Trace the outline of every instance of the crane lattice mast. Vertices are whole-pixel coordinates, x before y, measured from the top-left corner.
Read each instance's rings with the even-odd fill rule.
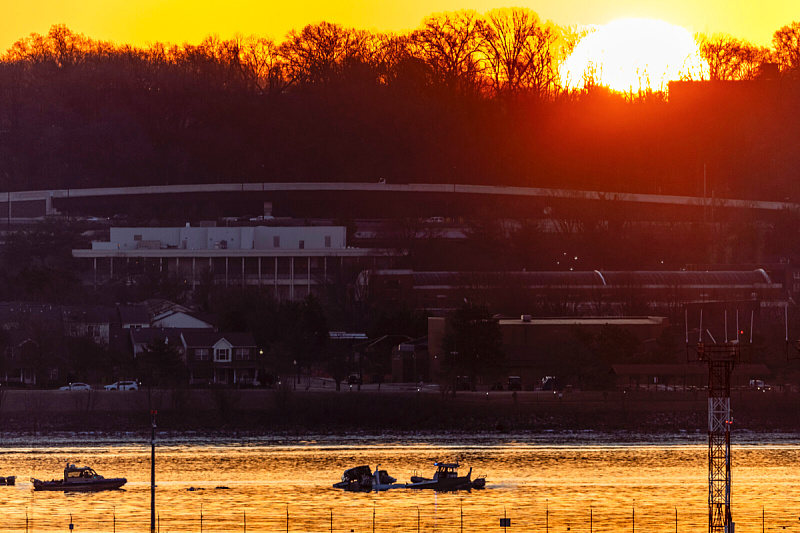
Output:
[[[719,344],[706,329],[707,336],[711,339],[711,343],[703,342],[703,314],[701,308],[697,357],[698,361],[707,363],[708,367],[708,483],[709,533],[734,533],[734,524],[731,514],[731,469],[730,432],[732,421],[732,414],[730,406],[730,384],[733,367],[740,361],[739,326],[738,310],[736,316],[736,340],[728,343],[727,326],[727,312],[725,316],[725,341]],[[687,350],[689,345],[688,310],[686,310],[686,334]],[[751,316],[751,344],[752,342],[752,314]]]
[[[698,346],[698,360],[707,362],[709,373],[708,392],[709,390],[708,405],[709,468],[708,473],[709,493],[708,497],[709,509],[709,533],[733,533],[733,524],[730,507],[731,499],[731,475],[730,430],[732,419],[730,404],[730,379],[732,370],[740,355],[739,342],[711,343],[700,342]]]

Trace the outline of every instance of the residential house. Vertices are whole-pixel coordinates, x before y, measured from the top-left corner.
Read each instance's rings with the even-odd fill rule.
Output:
[[[84,337],[89,338],[98,344],[108,345],[110,337],[110,328],[115,312],[112,308],[101,306],[63,306],[61,309],[65,335],[72,337]]]
[[[146,328],[150,327],[150,316],[147,310],[147,307],[143,305],[132,305],[117,305],[118,324],[122,329],[141,328]]]
[[[214,326],[188,312],[180,311],[167,311],[159,315],[154,316],[152,320],[152,327],[156,328],[185,329],[206,329],[213,330]]]
[[[44,351],[44,347],[25,331],[13,330],[5,333],[6,339],[6,345],[0,361],[0,370],[2,377],[2,384],[6,386],[35,386],[42,380],[46,382],[59,380],[59,371],[54,354]]]
[[[144,350],[146,346],[157,340],[165,340],[167,344],[177,347],[178,352],[182,355],[180,356],[185,359],[185,352],[181,334],[184,330],[176,328],[166,328],[154,327],[152,328],[130,329],[130,339],[133,350],[134,359]]]
[[[258,377],[257,347],[251,333],[229,332],[216,332],[205,330],[184,330],[181,335],[187,365],[190,370],[190,384],[195,385],[240,385],[253,386],[259,384]]]

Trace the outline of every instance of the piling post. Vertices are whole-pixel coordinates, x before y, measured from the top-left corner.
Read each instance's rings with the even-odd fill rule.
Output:
[[[549,532],[549,500],[546,500],[546,532],[550,533]]]
[[[157,411],[152,409],[150,413],[151,415],[151,522],[150,529],[151,533],[156,533],[156,519],[155,496],[155,439],[156,419]]]

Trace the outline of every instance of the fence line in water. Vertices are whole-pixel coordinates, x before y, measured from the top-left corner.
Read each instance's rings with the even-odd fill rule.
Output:
[[[448,504],[404,505],[379,506],[366,501],[361,508],[346,510],[299,505],[269,505],[267,509],[256,506],[232,510],[228,513],[172,512],[167,509],[157,512],[157,532],[162,533],[263,532],[280,533],[335,532],[348,533],[393,532],[459,533],[475,531],[518,531],[587,533],[629,531],[668,532],[698,532],[707,529],[707,507],[695,506],[688,508],[650,507],[593,506],[580,513],[561,508],[556,504],[538,502],[530,507],[489,508],[464,505],[463,499],[459,505]],[[44,516],[32,516],[31,512],[3,509],[0,532],[48,533],[57,531],[129,533],[148,531],[150,524],[149,510],[81,515],[51,512]],[[758,513],[734,514],[737,530],[750,532],[800,530],[800,521],[793,510],[761,508]],[[504,518],[509,520],[507,529],[501,525]]]

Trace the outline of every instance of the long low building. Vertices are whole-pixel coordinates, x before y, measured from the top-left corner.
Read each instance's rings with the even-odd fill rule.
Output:
[[[355,262],[359,268],[382,265],[390,254],[384,250],[355,248],[346,245],[346,228],[342,226],[288,227],[187,227],[129,228],[111,227],[109,241],[93,241],[91,249],[72,249],[73,257],[90,260],[86,283],[98,284],[117,279],[126,279],[134,283],[137,276],[150,272],[174,275],[193,288],[209,280],[224,285],[257,285],[274,288],[275,296],[282,299],[304,298],[316,286],[332,280],[346,262]]]
[[[359,277],[359,294],[369,301],[386,305],[404,305],[434,314],[445,314],[459,307],[463,301],[493,303],[511,300],[560,306],[559,312],[574,311],[578,314],[619,314],[617,309],[639,303],[657,307],[682,306],[690,303],[718,301],[785,301],[784,285],[774,282],[763,269],[745,271],[584,271],[550,272],[420,272],[409,270],[378,270],[362,272]]]

